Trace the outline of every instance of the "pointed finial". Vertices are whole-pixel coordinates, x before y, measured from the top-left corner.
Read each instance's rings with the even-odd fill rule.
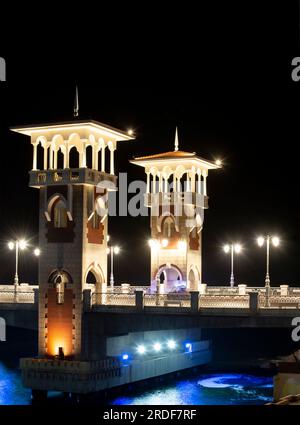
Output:
[[[78,117],[79,113],[79,107],[78,92],[78,88],[76,84],[75,94],[74,103],[74,109],[73,113],[74,117]]]
[[[178,133],[178,129],[176,125],[175,140],[175,149],[173,150],[178,151],[179,146]]]

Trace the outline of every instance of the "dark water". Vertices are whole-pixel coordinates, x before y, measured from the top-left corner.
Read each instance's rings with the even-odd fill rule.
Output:
[[[211,374],[199,375],[190,379],[184,379],[173,382],[175,383],[159,385],[128,396],[122,396],[108,401],[109,404],[118,405],[158,405],[162,404],[173,405],[240,405],[263,404],[272,400],[272,378],[270,377],[235,373],[231,374],[225,373]],[[19,370],[14,366],[10,366],[0,361],[0,405],[22,405],[31,403],[30,391],[22,387]],[[56,398],[58,403],[62,403],[63,399],[54,393],[49,396]]]
[[[111,394],[110,398],[106,402],[113,405],[139,404],[152,405],[168,404],[173,405],[185,404],[196,405],[248,405],[263,404],[272,400],[272,378],[268,376],[263,376],[255,372],[238,372],[245,369],[236,367],[232,370],[229,366],[218,370],[227,370],[227,372],[199,372],[190,374],[155,384],[155,386],[144,386],[142,390],[133,385],[131,391],[127,387]],[[269,330],[262,332],[258,330],[243,333],[223,330],[218,334],[211,334],[207,336],[213,340],[214,350],[214,365],[223,359],[227,364],[229,359],[234,360],[245,359],[247,353],[251,355],[251,359],[256,359],[262,356],[267,356],[271,359],[276,353],[281,355],[281,351],[290,352],[289,340],[290,336],[278,329],[273,332]],[[8,339],[6,343],[0,343],[0,405],[31,404],[30,390],[22,388],[20,373],[18,366],[19,357],[36,356],[37,338],[36,333],[16,329],[12,330],[8,329]],[[56,403],[63,404],[67,401],[55,393],[49,393],[49,403]],[[99,396],[99,405],[104,403],[103,397]],[[98,397],[93,403],[98,404]],[[232,358],[236,355],[236,359]]]
[[[210,374],[200,375],[195,378],[191,379],[180,380],[173,384],[159,387],[139,394],[114,399],[111,403],[115,405],[219,405],[255,405],[264,404],[272,400],[273,382],[271,377],[234,373],[219,373],[217,374]]]

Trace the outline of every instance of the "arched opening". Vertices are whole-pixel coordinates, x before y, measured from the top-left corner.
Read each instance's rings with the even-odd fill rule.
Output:
[[[91,145],[89,145],[86,149],[86,164],[87,168],[88,168],[92,169],[93,167],[93,149]]]
[[[69,283],[73,283],[72,277],[71,276],[67,271],[63,270],[59,270],[57,269],[51,273],[48,279],[48,283],[55,283],[53,284],[62,283],[66,284]]]
[[[175,224],[173,217],[169,216],[168,216],[164,219],[163,224],[163,230],[162,228],[163,237],[168,239],[172,238],[175,234],[176,231]]]
[[[61,150],[62,149],[58,149],[57,154],[57,169],[63,169],[64,167],[64,156]]]
[[[42,143],[38,143],[37,148],[37,169],[39,170],[43,170],[44,156],[44,150],[41,144]]]
[[[97,277],[95,273],[94,274],[93,270],[91,270],[87,273],[86,282],[86,283],[91,284],[96,284],[97,282]]]
[[[164,289],[165,293],[174,292],[178,292],[185,291],[186,289],[186,283],[182,278],[182,274],[181,272],[176,266],[172,265],[164,265],[158,270],[158,274],[160,278],[160,283],[164,283]]]
[[[67,209],[65,203],[60,199],[55,203],[53,211],[53,219],[54,227],[57,228],[65,228],[68,226],[68,222]]]
[[[70,149],[69,154],[69,164],[70,168],[79,168],[79,154],[76,147],[74,146]]]

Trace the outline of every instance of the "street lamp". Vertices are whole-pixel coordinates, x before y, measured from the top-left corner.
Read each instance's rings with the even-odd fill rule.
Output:
[[[114,254],[119,254],[120,250],[121,249],[117,246],[111,246],[107,248],[107,254],[111,256],[111,265],[110,282],[110,288],[113,289],[114,285],[114,275],[113,271],[114,263]]]
[[[237,243],[235,244],[231,243],[233,244],[228,244],[224,245],[223,249],[225,253],[231,253],[231,267],[230,286],[233,287],[234,285],[234,253],[238,254],[240,253],[242,249],[241,245]]]
[[[265,286],[266,288],[270,288],[270,277],[269,273],[270,255],[270,242],[274,247],[278,247],[280,242],[279,238],[277,236],[273,236],[267,235],[266,237],[262,237],[262,236],[257,238],[257,242],[260,247],[262,247],[266,241],[266,269]]]
[[[15,274],[14,283],[16,287],[19,283],[18,271],[19,261],[19,250],[23,250],[26,249],[27,245],[27,243],[23,238],[22,240],[18,240],[14,242],[12,242],[12,241],[8,243],[8,247],[10,250],[14,250],[15,248]]]
[[[11,250],[15,250],[15,276],[14,281],[15,287],[17,287],[19,283],[18,269],[19,267],[19,252],[20,250],[24,250],[28,247],[28,243],[23,239],[19,240],[13,241],[8,242],[8,248]],[[35,248],[33,252],[35,256],[39,257],[40,253],[40,249],[39,248]]]

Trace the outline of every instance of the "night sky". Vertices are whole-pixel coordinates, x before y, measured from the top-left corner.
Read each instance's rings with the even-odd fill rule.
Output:
[[[0,141],[1,145],[0,190],[0,284],[13,281],[14,263],[13,253],[7,250],[6,242],[16,236],[29,236],[35,246],[38,232],[38,191],[28,187],[28,172],[32,165],[32,149],[29,138],[8,131],[10,126],[72,119],[75,81],[79,88],[80,118],[91,118],[125,130],[133,128],[137,136],[135,141],[120,143],[116,155],[117,172],[128,172],[130,179],[145,178],[142,168],[129,164],[131,157],[173,150],[175,126],[179,127],[179,141],[181,150],[194,151],[208,159],[223,158],[224,169],[210,173],[208,180],[209,209],[205,215],[203,235],[203,281],[209,284],[226,285],[229,280],[229,257],[222,252],[222,244],[232,240],[241,242],[245,249],[236,261],[235,282],[263,286],[265,270],[265,251],[256,245],[255,237],[266,232],[278,235],[282,241],[281,246],[271,252],[271,285],[288,284],[300,287],[300,249],[299,160],[300,83],[293,82],[290,75],[292,58],[299,55],[299,35],[297,2],[284,9],[274,6],[267,10],[258,5],[235,7],[235,15],[229,10],[204,10],[189,20],[183,15],[180,27],[177,20],[165,26],[165,16],[159,16],[144,40],[139,40],[141,21],[127,27],[115,43],[111,38],[92,39],[96,44],[77,51],[49,49],[43,55],[37,46],[25,54],[0,51],[7,62],[7,82],[0,84]],[[109,232],[113,241],[123,248],[116,262],[115,275],[116,283],[127,282],[145,284],[149,282],[149,252],[147,241],[150,235],[149,217],[118,217],[109,219]],[[20,269],[21,281],[37,282],[37,261],[28,253],[22,255]]]

